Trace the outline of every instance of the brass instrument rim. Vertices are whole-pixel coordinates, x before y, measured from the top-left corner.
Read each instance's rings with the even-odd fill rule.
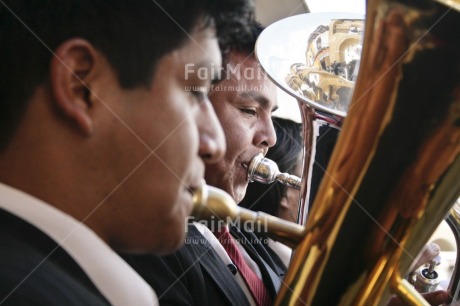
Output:
[[[294,48],[292,41],[292,28],[298,28],[301,24],[303,27],[302,31],[305,32],[305,24],[317,24],[326,23],[335,19],[348,19],[365,20],[365,15],[361,14],[340,12],[322,12],[320,13],[308,13],[287,17],[272,24],[261,33],[256,43],[255,54],[262,68],[268,77],[280,88],[289,95],[315,109],[344,118],[346,117],[347,112],[327,107],[300,94],[295,91],[287,85],[282,74],[280,74],[280,69],[286,71],[288,65],[285,63],[291,60],[292,54],[290,49]],[[284,49],[272,56],[275,47]],[[275,67],[280,63],[284,67]],[[278,61],[276,65],[272,63],[274,60]],[[297,55],[302,51],[297,50]],[[295,63],[290,62],[289,66]],[[313,32],[309,28],[308,32]]]

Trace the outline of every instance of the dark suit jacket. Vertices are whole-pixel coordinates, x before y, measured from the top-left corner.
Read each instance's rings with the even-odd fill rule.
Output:
[[[162,257],[151,255],[123,255],[124,259],[153,287],[157,294],[161,305],[207,305],[211,306],[218,305],[249,305],[247,298],[239,285],[235,280],[232,273],[206,239],[194,225],[189,225],[188,235],[184,246],[172,255]],[[264,281],[273,300],[276,294],[285,271],[285,267],[279,267],[270,257],[263,244],[255,242],[257,238],[251,233],[244,233],[233,227],[231,233],[242,239],[248,253],[258,264],[263,276]]]
[[[0,208],[0,305],[7,305],[110,305],[107,301],[99,292],[76,262],[48,236],[35,227],[21,219],[5,211]]]

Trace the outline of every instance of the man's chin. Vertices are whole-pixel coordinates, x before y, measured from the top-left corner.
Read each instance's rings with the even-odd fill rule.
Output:
[[[219,184],[214,184],[210,183],[210,185],[220,189],[224,191],[230,195],[238,205],[241,202],[245,196],[247,190],[248,184],[246,181],[245,183],[236,185],[232,185],[226,184],[227,185]]]
[[[174,239],[168,239],[168,240],[161,248],[157,249],[154,253],[161,256],[168,255],[176,251],[181,247],[182,247],[185,241],[186,235],[186,233],[181,231],[177,233],[174,237]]]

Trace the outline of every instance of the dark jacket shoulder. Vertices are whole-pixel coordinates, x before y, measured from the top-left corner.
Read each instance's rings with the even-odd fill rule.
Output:
[[[250,305],[244,293],[228,268],[206,239],[194,225],[189,225],[187,236],[184,246],[174,253],[167,256],[143,255],[122,255],[125,260],[153,287],[157,294],[161,305]]]
[[[36,228],[23,220],[5,211],[0,209],[0,299],[2,305],[110,305],[89,280],[86,275],[66,252],[55,243],[52,239]]]

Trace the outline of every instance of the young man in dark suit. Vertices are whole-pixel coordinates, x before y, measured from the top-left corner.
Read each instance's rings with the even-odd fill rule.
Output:
[[[222,158],[225,146],[223,133],[207,96],[215,70],[222,65],[214,20],[224,17],[244,1],[169,0],[165,1],[129,0],[4,1],[0,5],[0,189],[0,305],[155,305],[158,301],[155,293],[139,275],[113,251],[166,254],[183,245],[185,221],[191,210],[193,191],[199,187],[204,176],[204,163],[213,163]],[[192,64],[205,75],[194,73],[186,74],[187,64]]]

